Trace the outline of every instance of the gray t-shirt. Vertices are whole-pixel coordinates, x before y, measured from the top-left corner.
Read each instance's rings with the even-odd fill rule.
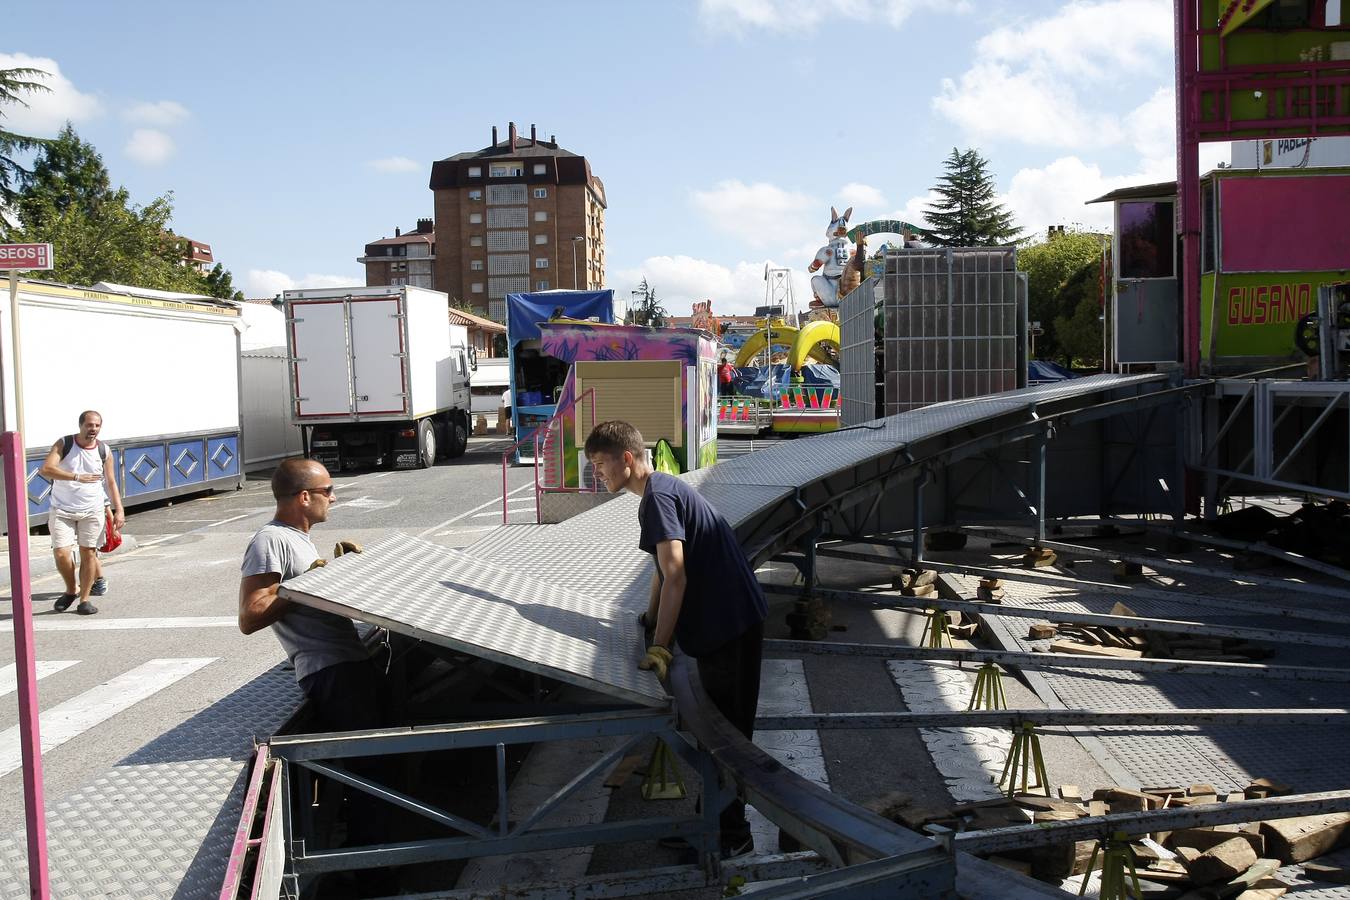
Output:
[[[343,662],[365,660],[369,655],[359,639],[353,622],[345,617],[293,603],[282,617],[271,626],[294,667],[297,681],[324,668]],[[308,534],[290,526],[273,520],[259,530],[251,539],[240,571],[244,577],[267,573],[278,573],[282,582],[303,574],[320,555]]]

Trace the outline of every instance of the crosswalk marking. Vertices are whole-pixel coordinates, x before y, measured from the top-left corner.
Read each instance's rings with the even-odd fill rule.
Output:
[[[40,680],[77,664],[79,660],[38,660],[35,665],[37,679]],[[17,669],[16,664],[12,663],[0,668],[0,698],[17,691]]]
[[[44,754],[215,661],[218,658],[180,658],[176,659],[153,659],[41,713],[39,721],[42,749]],[[18,725],[0,732],[0,778],[21,767],[21,755]]]
[[[238,627],[238,618],[233,616],[170,617],[150,618],[96,618],[69,616],[38,616],[33,619],[34,631],[66,631],[129,630],[216,627]],[[0,633],[10,633],[13,629],[12,621],[0,622]]]

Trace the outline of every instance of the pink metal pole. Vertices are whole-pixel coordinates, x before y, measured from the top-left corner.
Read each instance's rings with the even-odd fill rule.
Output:
[[[0,434],[0,455],[3,459],[9,551],[21,752],[28,848],[29,897],[39,900],[50,899],[38,703],[29,559],[24,448],[20,433],[11,431]]]

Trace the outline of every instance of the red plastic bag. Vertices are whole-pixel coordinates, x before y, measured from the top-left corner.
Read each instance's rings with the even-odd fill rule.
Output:
[[[115,527],[115,523],[113,515],[110,509],[106,509],[105,514],[104,543],[97,549],[101,553],[111,553],[120,547],[122,543],[122,539],[119,532]]]

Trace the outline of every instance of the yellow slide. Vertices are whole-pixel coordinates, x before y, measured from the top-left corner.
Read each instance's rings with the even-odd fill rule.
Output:
[[[838,351],[840,334],[838,324],[828,321],[812,321],[800,329],[776,320],[771,324],[768,340],[764,330],[756,331],[746,342],[738,353],[734,364],[739,368],[748,365],[770,340],[772,346],[789,347],[789,361],[794,372],[799,371],[808,358],[827,364],[834,364],[835,360],[818,345],[831,343]]]

